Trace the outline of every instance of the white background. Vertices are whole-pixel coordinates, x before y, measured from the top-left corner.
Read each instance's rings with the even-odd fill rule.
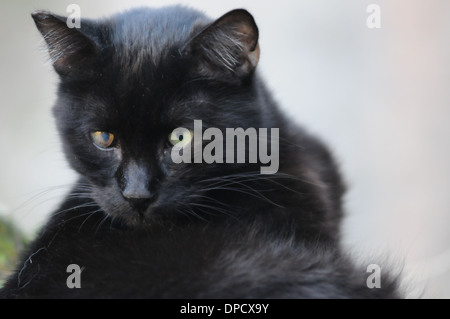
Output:
[[[13,217],[26,232],[34,233],[60,201],[76,177],[66,164],[51,113],[51,107],[55,99],[57,78],[47,60],[40,35],[29,14],[36,9],[45,9],[64,15],[70,2],[80,5],[82,17],[97,18],[138,5],[157,6],[180,3],[202,10],[212,17],[218,17],[234,8],[246,8],[253,14],[260,29],[261,56],[259,69],[283,109],[300,123],[323,139],[335,153],[349,187],[346,202],[347,216],[343,226],[343,243],[355,253],[375,261],[367,256],[386,256],[404,266],[403,277],[409,285],[409,297],[450,297],[450,125],[450,2],[445,0],[405,0],[387,1],[342,0],[332,1],[319,0],[183,1],[55,1],[23,1],[1,0],[0,8],[0,213]],[[368,29],[366,8],[372,2],[381,7],[381,29]]]

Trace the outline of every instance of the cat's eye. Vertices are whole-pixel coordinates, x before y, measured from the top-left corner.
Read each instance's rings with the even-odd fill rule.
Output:
[[[190,130],[183,128],[176,128],[169,136],[169,142],[174,146],[176,145],[180,147],[183,147],[189,143],[190,143],[193,137],[193,132]]]
[[[115,138],[114,134],[109,132],[103,131],[95,131],[91,133],[92,140],[94,145],[100,149],[103,150],[107,150],[114,146]]]

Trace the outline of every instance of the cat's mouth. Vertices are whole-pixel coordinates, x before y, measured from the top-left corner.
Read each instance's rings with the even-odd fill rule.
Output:
[[[125,197],[117,186],[113,185],[100,188],[96,187],[93,190],[92,194],[93,198],[104,212],[113,218],[118,218],[129,224],[138,224],[145,220],[150,219],[156,207],[160,205],[159,197],[156,193],[149,196],[139,198],[137,197]]]

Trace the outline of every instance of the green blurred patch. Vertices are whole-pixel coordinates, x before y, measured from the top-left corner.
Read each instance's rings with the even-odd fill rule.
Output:
[[[12,221],[4,217],[0,216],[0,288],[2,287],[4,282],[11,272],[15,267],[19,256],[28,241],[25,235],[16,227]]]

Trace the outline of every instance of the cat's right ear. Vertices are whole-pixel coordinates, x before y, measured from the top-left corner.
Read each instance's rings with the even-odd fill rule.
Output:
[[[59,75],[64,76],[71,74],[81,75],[87,71],[94,63],[95,57],[98,51],[97,45],[86,35],[82,32],[81,28],[70,28],[67,23],[67,18],[44,11],[38,11],[31,13],[36,25],[43,37],[47,45],[49,54],[54,68]]]

